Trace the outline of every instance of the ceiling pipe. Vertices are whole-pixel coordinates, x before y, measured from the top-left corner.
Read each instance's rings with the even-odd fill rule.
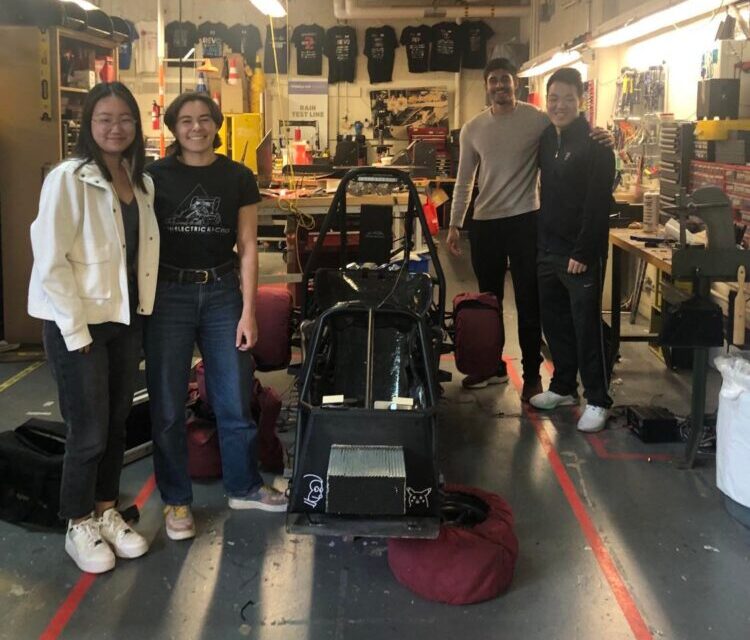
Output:
[[[530,16],[530,6],[496,6],[492,5],[480,6],[412,6],[395,7],[391,6],[367,7],[361,7],[357,5],[356,0],[333,0],[334,14],[337,19],[341,20],[364,19],[382,21],[385,15],[389,19],[452,18],[521,18]]]

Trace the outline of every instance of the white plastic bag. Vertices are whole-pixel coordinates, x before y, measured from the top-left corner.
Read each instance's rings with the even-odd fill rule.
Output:
[[[717,421],[717,454],[716,463],[718,488],[725,494],[742,505],[750,507],[750,361],[738,356],[720,356],[714,361],[723,378],[723,383],[720,391]]]

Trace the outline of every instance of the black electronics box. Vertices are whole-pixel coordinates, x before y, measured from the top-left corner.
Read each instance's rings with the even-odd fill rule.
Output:
[[[631,429],[643,442],[650,443],[676,442],[680,440],[680,436],[677,419],[670,411],[665,408],[634,405],[627,407],[626,412],[627,424]]]
[[[698,81],[697,110],[696,109],[697,119],[713,118],[728,119],[737,119],[739,114],[739,99],[740,79],[720,79],[714,78]]]
[[[744,131],[731,131],[728,140],[715,141],[715,152],[714,161],[727,164],[737,164],[744,165],[750,158],[750,132]]]
[[[716,141],[711,140],[707,141],[699,140],[694,140],[694,159],[703,161],[712,162],[715,162],[716,146]]]

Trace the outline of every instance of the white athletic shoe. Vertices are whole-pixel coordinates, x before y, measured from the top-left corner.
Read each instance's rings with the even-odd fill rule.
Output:
[[[78,524],[69,523],[68,529],[65,540],[65,549],[80,569],[85,572],[98,574],[111,570],[115,565],[115,555],[100,534],[99,520],[92,515]]]
[[[122,558],[136,558],[145,554],[148,549],[148,544],[145,538],[131,528],[123,519],[120,513],[114,508],[110,508],[105,511],[100,518],[100,533],[102,538],[111,546],[114,551],[116,556]]]
[[[568,395],[561,395],[549,390],[547,390],[530,398],[529,403],[535,408],[543,410],[551,410],[561,406],[568,406],[578,404],[578,400],[574,396]]]
[[[582,432],[589,433],[599,432],[605,428],[609,415],[609,411],[607,408],[593,405],[587,405],[578,422],[577,429]]]

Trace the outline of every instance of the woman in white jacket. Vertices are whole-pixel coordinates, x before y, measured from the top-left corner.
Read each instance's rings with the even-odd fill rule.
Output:
[[[98,573],[113,569],[116,557],[136,558],[147,551],[147,542],[124,522],[116,508],[125,441],[125,422],[131,407],[141,351],[142,317],[152,312],[158,264],[159,242],[158,227],[153,211],[153,183],[144,173],[145,151],[138,106],[130,91],[121,83],[98,84],[86,97],[75,158],[62,162],[49,173],[42,187],[38,216],[30,228],[34,260],[29,291],[28,313],[45,321],[43,335],[46,354],[58,386],[60,410],[68,428],[60,497],[60,516],[69,521],[64,548],[83,571]]]

